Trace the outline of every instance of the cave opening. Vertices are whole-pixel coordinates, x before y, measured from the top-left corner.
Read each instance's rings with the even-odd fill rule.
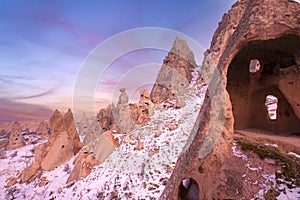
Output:
[[[183,179],[180,184],[178,190],[179,188],[178,199],[181,200],[198,200],[199,198],[199,188],[198,184],[195,180],[191,178],[186,178],[188,179]]]
[[[235,130],[252,129],[256,129],[285,134],[300,133],[300,110],[296,107],[300,100],[298,97],[299,89],[296,83],[299,79],[300,75],[300,37],[296,35],[288,34],[279,37],[275,39],[250,41],[240,49],[233,59],[228,68],[227,75],[227,90],[230,96],[234,119],[234,126]]]
[[[267,95],[266,97],[265,104],[268,114],[269,119],[272,120],[277,120],[277,114],[278,102],[278,98],[276,96],[272,95]]]

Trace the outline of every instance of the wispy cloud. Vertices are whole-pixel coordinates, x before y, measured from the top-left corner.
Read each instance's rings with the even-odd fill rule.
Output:
[[[47,107],[45,106],[40,105],[28,104],[10,100],[0,98],[0,121],[24,120],[33,119],[49,118],[51,114],[53,111]]]
[[[44,92],[38,94],[26,96],[18,97],[13,98],[15,99],[28,99],[41,97],[49,95],[54,93],[56,88],[51,88],[53,89],[50,89]]]
[[[42,86],[35,83],[40,82],[41,84],[41,80],[31,77],[15,75],[0,75],[0,80],[2,83],[2,87],[0,87],[0,93],[1,91],[0,97],[0,99],[2,95],[2,99],[15,100],[28,99],[37,98],[49,95],[54,94],[56,90],[58,90],[61,84],[60,82],[54,86],[47,88],[45,87],[50,87],[46,85]]]

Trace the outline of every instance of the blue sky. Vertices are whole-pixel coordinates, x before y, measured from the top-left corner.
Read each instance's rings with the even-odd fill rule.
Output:
[[[231,0],[189,1],[145,1],[141,0],[123,1],[49,1],[27,0],[16,1],[0,0],[0,107],[0,120],[31,119],[49,116],[55,108],[59,108],[63,111],[72,106],[72,99],[75,81],[83,61],[96,46],[113,35],[133,28],[146,27],[161,27],[176,30],[193,38],[205,48],[209,48],[212,36],[222,16],[235,1]],[[115,62],[118,66],[120,75],[124,72],[124,68],[148,62],[161,63],[167,52],[157,52],[146,51],[134,53]],[[97,108],[104,106],[108,103],[109,89],[119,80],[111,74],[107,74],[104,83],[96,92]],[[118,74],[118,67],[114,73]]]

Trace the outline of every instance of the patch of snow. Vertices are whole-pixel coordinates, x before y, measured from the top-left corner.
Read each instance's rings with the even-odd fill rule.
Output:
[[[277,147],[279,146],[277,144],[273,144],[265,143],[266,146],[270,146]]]
[[[238,150],[237,143],[234,141],[233,140],[232,146],[232,150],[233,156],[238,157],[243,159],[241,160],[247,161],[249,160],[247,155],[243,154],[242,152]]]
[[[291,155],[295,156],[295,157],[300,159],[300,155],[297,154],[293,152],[290,152],[287,154]]]
[[[300,199],[300,187],[296,187],[296,186],[287,181],[282,179],[277,179],[276,181],[276,176],[273,174],[268,174],[264,173],[262,175],[266,182],[260,185],[262,189],[256,194],[254,196],[252,199],[264,199],[264,195],[269,189],[274,188],[279,192],[279,196],[277,196],[277,199],[281,200]],[[292,186],[294,188],[288,188]],[[289,187],[286,185],[290,185]],[[278,184],[277,182],[278,180]]]

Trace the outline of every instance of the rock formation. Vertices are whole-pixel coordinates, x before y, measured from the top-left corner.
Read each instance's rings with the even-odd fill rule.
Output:
[[[299,90],[300,66],[300,17],[299,13],[300,4],[294,1],[282,0],[241,0],[234,4],[228,13],[224,15],[213,37],[210,49],[206,52],[201,74],[203,78],[209,85],[203,105],[191,136],[191,145],[180,157],[162,195],[163,199],[178,199],[181,195],[182,181],[191,177],[199,189],[198,193],[199,199],[239,199],[244,196],[242,184],[237,178],[242,176],[241,172],[234,169],[234,165],[230,157],[231,153],[231,142],[234,129],[254,128],[287,132],[300,132],[299,118],[300,106]],[[278,120],[268,120],[265,103],[268,94],[278,97]],[[250,62],[254,59],[258,60],[261,69],[251,74],[249,68]]]
[[[101,164],[94,158],[93,154],[86,149],[83,149],[78,155],[74,161],[74,166],[72,171],[67,181],[67,183],[69,183],[75,180],[80,180],[78,179],[83,178],[90,174],[92,167],[94,167],[96,165]]]
[[[50,123],[51,133],[48,142],[39,145],[34,149],[35,155],[35,159],[32,165],[29,166],[23,170],[19,177],[21,183],[29,182],[33,181],[36,177],[39,170],[43,170],[48,171],[53,169],[59,166],[68,160],[80,150],[83,145],[79,140],[79,137],[76,130],[73,115],[70,108],[67,113],[63,117],[57,109],[50,118]]]
[[[112,111],[112,105],[108,105],[106,109],[101,109],[99,112],[97,116],[97,118],[99,121],[100,127],[105,131],[110,130],[110,129],[114,122]]]
[[[96,145],[95,144],[96,141],[103,132],[103,131],[100,126],[96,117],[95,116],[92,120],[91,124],[88,126],[87,133],[83,140],[84,144],[90,148],[91,148]]]
[[[97,115],[97,118],[99,122],[101,129],[105,131],[112,130],[112,127],[123,130],[121,129],[127,130],[132,130],[134,124],[140,124],[138,125],[144,124],[149,121],[149,119],[154,113],[154,105],[147,90],[143,89],[140,92],[140,99],[138,103],[132,104],[128,104],[128,97],[126,93],[124,87],[119,91],[121,92],[117,106],[113,109],[113,105],[108,105],[106,109],[101,109]],[[117,128],[115,126],[121,127]]]
[[[75,121],[71,109],[68,109],[67,113],[64,116],[64,121],[66,125],[67,131],[68,134],[70,138],[68,139],[72,142],[71,144],[73,148],[72,150],[75,156],[75,154],[77,154],[82,147],[83,144],[80,141],[79,134],[78,136],[77,130],[75,125]]]
[[[87,125],[87,129],[85,134],[84,142],[86,149],[80,152],[74,162],[74,167],[69,178],[67,182],[80,179],[80,178],[85,177],[90,173],[92,167],[99,164],[104,162],[107,157],[113,152],[118,143],[114,138],[113,134],[120,132],[125,133],[130,131],[133,129],[134,123],[131,117],[129,110],[128,97],[126,93],[124,88],[120,89],[121,93],[116,107],[110,105],[105,109],[101,109],[96,117],[91,120],[85,125],[81,124],[82,127]]]
[[[85,113],[83,113],[81,118],[80,120],[76,122],[78,133],[81,136],[85,136],[87,134],[87,130],[89,125],[89,122]]]
[[[48,123],[44,120],[42,120],[39,125],[35,132],[38,134],[44,135],[48,135],[49,134],[49,130]]]
[[[189,48],[186,41],[178,38],[176,38],[170,52],[168,54],[164,60],[163,65],[158,74],[158,76],[151,92],[151,99],[154,103],[158,103],[170,101],[177,101],[175,106],[179,108],[185,106],[183,99],[181,98],[184,93],[188,87],[192,79],[192,72],[196,66],[193,52]]]
[[[24,146],[25,144],[23,140],[21,127],[19,122],[14,122],[13,126],[10,132],[8,148],[11,149],[15,149],[19,147]]]
[[[154,112],[154,105],[151,100],[148,91],[144,89],[143,88],[140,92],[140,99],[138,103],[134,104],[130,104],[130,113],[133,120],[135,124],[140,124],[138,125],[144,124],[149,121],[151,116],[153,116]]]
[[[233,7],[230,15],[223,16],[223,27],[227,24],[226,29],[219,28],[214,37],[215,44],[206,60],[221,60],[223,67],[222,71],[227,71],[227,87],[233,108],[235,121],[235,128],[239,129],[254,128],[291,133],[300,131],[299,120],[299,92],[294,92],[298,89],[297,81],[299,78],[299,18],[298,11],[299,4],[292,1],[268,1],[266,2],[256,1],[252,3],[243,1]],[[277,120],[269,120],[265,104],[267,95],[275,95],[278,99]],[[257,72],[251,72],[251,65],[255,59],[260,68]],[[205,67],[208,73],[214,70],[210,67]],[[261,14],[266,10],[270,10],[265,15]]]
[[[7,138],[9,138],[9,134],[5,129],[1,129],[0,132],[0,139],[1,137],[0,144],[0,151],[3,150],[7,149],[9,143],[9,139]]]
[[[121,94],[120,94],[118,102],[115,108],[113,108],[113,116],[115,124],[124,132],[128,132],[132,130],[134,125],[129,110],[128,97],[125,91],[125,88],[121,88],[123,89],[120,89]]]
[[[112,125],[111,130],[106,131],[102,134],[99,134],[100,128],[98,132],[96,129],[92,135],[87,135],[84,142],[86,147],[79,153],[74,161],[74,167],[66,183],[85,177],[90,174],[92,168],[96,165],[103,163],[106,159],[114,150],[118,143],[114,138],[113,134],[115,134],[120,131],[116,125]],[[100,126],[95,120],[95,126]]]
[[[96,159],[101,163],[103,163],[108,156],[112,153],[117,145],[117,143],[113,136],[113,131],[111,130],[104,132],[99,138],[97,142],[93,151],[94,154]]]
[[[46,145],[46,153],[41,162],[41,168],[47,171],[55,168],[63,163],[74,155],[79,151],[82,146],[79,139],[75,126],[73,115],[70,108],[67,113],[63,117],[60,112],[56,110],[50,119],[50,125],[52,131],[48,141],[45,145]]]

